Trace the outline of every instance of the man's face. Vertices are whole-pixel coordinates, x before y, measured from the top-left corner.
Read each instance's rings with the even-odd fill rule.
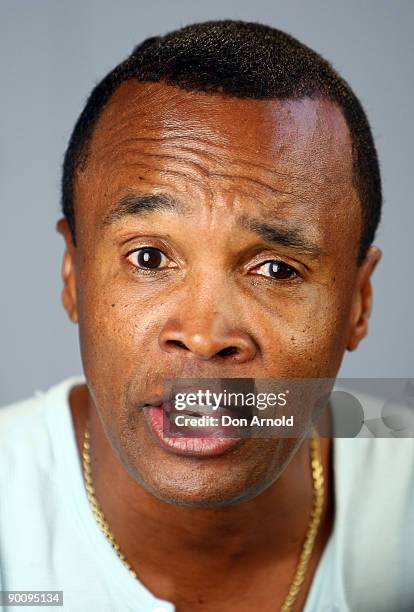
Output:
[[[345,349],[354,348],[366,331],[366,314],[362,311],[373,263],[358,268],[356,263],[361,230],[360,204],[354,188],[350,136],[340,110],[327,100],[273,101],[246,100],[189,92],[170,86],[129,81],[118,89],[103,112],[93,134],[85,167],[76,174],[75,209],[78,247],[73,248],[66,228],[67,251],[66,306],[79,322],[82,357],[90,393],[112,446],[129,473],[155,495],[174,503],[219,505],[255,496],[277,478],[297,448],[292,439],[246,439],[212,457],[171,452],[154,433],[145,404],[162,395],[165,378],[284,378],[335,377]]]

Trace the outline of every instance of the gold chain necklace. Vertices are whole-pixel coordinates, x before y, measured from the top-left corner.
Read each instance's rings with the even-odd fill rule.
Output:
[[[324,480],[319,438],[314,431],[310,440],[310,458],[313,488],[312,510],[305,538],[302,549],[292,582],[285,600],[279,612],[291,612],[302,586],[313,550],[321,520],[324,502]],[[90,434],[88,425],[85,429],[83,444],[83,472],[87,496],[96,519],[104,534],[120,559],[129,571],[133,577],[137,579],[136,573],[126,559],[114,537],[97,499],[92,477],[90,447]]]

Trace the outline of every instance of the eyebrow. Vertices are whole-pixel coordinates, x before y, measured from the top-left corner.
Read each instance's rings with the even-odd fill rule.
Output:
[[[105,216],[101,224],[102,229],[127,216],[134,215],[142,215],[154,212],[171,212],[184,214],[189,212],[188,206],[183,202],[168,194],[128,194],[120,199],[115,205]],[[267,242],[279,246],[287,247],[316,258],[323,254],[322,249],[307,238],[303,230],[299,227],[292,226],[288,227],[284,224],[277,225],[266,223],[258,219],[243,215],[237,220],[240,226],[254,233]]]
[[[184,203],[167,194],[128,194],[120,199],[110,211],[105,216],[100,224],[102,228],[106,228],[117,221],[127,216],[134,215],[142,215],[154,212],[160,212],[171,211],[177,213],[184,213],[187,209]]]
[[[290,248],[302,253],[310,256],[316,258],[323,254],[323,250],[316,244],[307,238],[304,232],[300,227],[269,224],[253,218],[243,216],[239,218],[239,224],[246,229],[253,232],[266,241],[277,246],[282,246]]]

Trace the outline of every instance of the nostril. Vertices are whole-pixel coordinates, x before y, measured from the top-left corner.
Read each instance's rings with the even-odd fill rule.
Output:
[[[224,357],[233,355],[238,353],[239,351],[240,350],[236,347],[230,346],[231,347],[227,347],[217,352],[217,355],[221,357]]]
[[[169,340],[168,342],[167,340],[167,345],[174,347],[183,348],[181,349],[189,350],[187,346],[182,342],[177,340]]]

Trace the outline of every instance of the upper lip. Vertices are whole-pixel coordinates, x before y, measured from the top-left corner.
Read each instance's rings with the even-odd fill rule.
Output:
[[[153,398],[147,399],[144,401],[138,403],[139,407],[143,408],[152,406],[157,407],[161,407],[166,401],[166,399],[161,396],[154,396]]]
[[[179,394],[187,394],[197,392],[198,387],[190,386],[185,387],[181,386],[171,393],[171,391],[162,395],[160,394],[155,395],[143,401],[139,402],[138,406],[142,408],[149,407],[160,407],[164,405],[167,406],[172,406],[175,398]]]
[[[174,399],[177,393],[190,393],[195,391],[197,389],[191,388],[186,388],[188,389],[178,391],[166,397],[158,395],[141,402],[137,405],[141,408],[157,407],[162,408],[168,413],[175,412],[182,414],[186,414],[198,416],[205,414],[211,414],[211,409],[205,406],[200,405],[192,406],[188,406],[182,410],[176,410],[174,404]],[[249,408],[227,405],[220,405],[217,410],[225,410],[245,417],[251,410]]]

